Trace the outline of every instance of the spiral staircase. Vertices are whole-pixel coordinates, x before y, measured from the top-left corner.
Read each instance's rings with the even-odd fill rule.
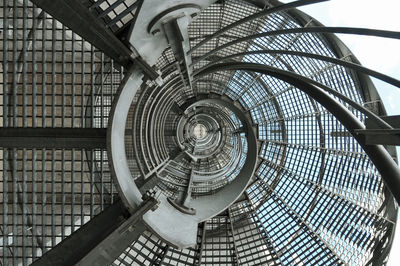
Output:
[[[400,116],[387,116],[371,77],[400,88],[399,80],[363,66],[338,37],[338,33],[400,39],[400,32],[348,27],[327,27],[296,8],[327,1],[323,0],[301,0],[288,3],[258,0],[2,0],[0,117],[0,202],[0,249],[1,265],[331,265],[381,265],[387,262],[394,235],[400,198],[400,175],[394,146],[400,145]]]

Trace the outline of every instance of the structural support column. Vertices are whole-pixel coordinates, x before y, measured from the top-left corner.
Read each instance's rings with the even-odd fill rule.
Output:
[[[156,206],[158,200],[150,197],[137,207],[136,212],[126,219],[128,213],[121,201],[115,203],[79,229],[48,252],[43,255],[40,259],[33,263],[34,266],[51,266],[55,265],[59,266],[82,265],[109,265],[130,245],[135,241],[146,228],[142,220],[142,215]]]
[[[76,148],[85,149],[106,148],[106,137],[107,129],[99,128],[0,128],[0,147],[7,148],[65,148],[69,149]]]

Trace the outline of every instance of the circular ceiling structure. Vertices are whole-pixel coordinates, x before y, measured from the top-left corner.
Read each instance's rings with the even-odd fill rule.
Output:
[[[400,186],[400,171],[395,161],[395,148],[388,142],[376,143],[368,136],[376,132],[394,140],[395,123],[387,116],[371,77],[400,88],[400,80],[364,67],[335,34],[339,33],[400,39],[399,32],[345,27],[327,27],[295,8],[324,1],[295,1],[285,4],[278,1],[239,0],[93,1],[60,1],[64,11],[50,0],[3,2],[2,60],[3,81],[1,100],[3,112],[0,142],[3,146],[2,216],[0,256],[7,265],[63,265],[69,263],[113,265],[383,265],[387,260],[395,232]],[[81,242],[81,252],[73,250]]]
[[[147,179],[153,179],[156,185],[152,188],[160,194],[158,209],[144,215],[144,220],[152,232],[172,246],[181,249],[195,246],[199,224],[205,225],[215,217],[225,216],[234,225],[239,222],[232,217],[233,205],[243,209],[248,203],[267,236],[285,218],[293,224],[286,224],[281,240],[284,246],[296,250],[307,243],[322,247],[325,263],[348,263],[329,244],[328,235],[339,234],[341,227],[360,228],[362,221],[358,226],[346,204],[341,207],[339,198],[359,206],[371,206],[371,200],[380,206],[394,203],[383,187],[377,190],[363,204],[361,198],[346,198],[360,189],[349,180],[369,180],[370,176],[350,171],[350,165],[359,165],[365,159],[354,154],[367,154],[379,170],[386,168],[379,164],[382,158],[390,158],[387,152],[380,147],[365,146],[355,131],[364,127],[362,121],[372,113],[361,105],[372,95],[376,95],[375,89],[365,76],[355,75],[346,68],[353,57],[330,60],[325,59],[349,52],[339,39],[323,32],[330,30],[299,11],[273,12],[275,9],[259,11],[256,6],[243,3],[230,2],[223,5],[211,5],[188,23],[182,23],[182,17],[172,17],[163,21],[168,42],[155,67],[161,72],[162,84],[121,85],[120,89],[139,93],[138,99],[123,96],[123,101],[130,99],[131,105],[125,104],[125,111],[119,112],[120,99],[112,114],[119,115],[131,109],[133,144],[136,155],[130,163],[125,163],[124,175],[118,173],[124,167],[114,165],[115,174],[127,206],[133,209],[141,202],[141,194],[131,195]],[[229,13],[234,22],[207,34],[215,11]],[[114,159],[113,138],[121,140],[125,128],[117,137],[111,130],[111,160],[120,163],[120,157]],[[343,224],[334,231],[322,225],[332,219]],[[302,242],[302,233],[314,235],[312,242]],[[184,36],[175,41],[170,27]],[[328,211],[333,205],[343,211],[343,215]],[[128,164],[137,166],[128,175]],[[111,119],[113,125],[127,119]],[[138,170],[143,174],[135,179],[133,174]],[[338,185],[343,188],[338,191],[333,188]],[[352,113],[346,106],[355,107]],[[391,158],[392,169],[397,169]],[[184,45],[190,41],[190,50]],[[249,256],[257,251],[247,251]],[[341,175],[337,167],[345,171]],[[248,214],[238,212],[239,216]],[[399,175],[395,170],[393,176]]]

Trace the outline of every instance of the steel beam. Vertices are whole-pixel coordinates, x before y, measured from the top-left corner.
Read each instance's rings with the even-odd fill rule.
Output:
[[[357,135],[364,136],[365,140],[364,141],[365,145],[372,145],[376,144],[383,145],[391,145],[400,146],[400,129],[396,128],[398,129],[360,129],[355,131]]]
[[[87,149],[106,148],[106,134],[107,130],[103,128],[18,128],[4,127],[0,129],[0,147],[5,148],[65,148],[69,149],[76,148]]]
[[[365,144],[368,145],[376,144],[387,145],[393,145],[400,146],[400,116],[385,116],[380,118],[390,125],[393,128],[389,129],[384,127],[372,119],[368,118],[365,120],[366,130],[357,130],[356,133],[360,135],[365,135]]]
[[[154,198],[150,197],[142,203],[131,216],[127,218],[128,212],[120,200],[92,219],[86,224],[61,242],[55,247],[43,255],[43,256],[31,265],[35,266],[51,266],[55,265],[59,266],[82,265],[109,265],[134,241],[135,241],[146,228],[141,218],[143,214],[156,206],[157,202]]]
[[[400,128],[400,115],[397,115],[393,116],[381,116],[380,118],[394,128]],[[383,129],[386,127],[383,127],[372,119],[366,117],[365,124],[368,130],[369,129]]]
[[[159,75],[156,71],[132,51],[120,40],[116,36],[110,29],[105,26],[103,22],[95,17],[87,7],[83,5],[81,1],[77,0],[60,0],[56,1],[50,0],[32,0],[32,2],[66,26],[99,49],[119,64],[128,70],[135,62],[151,79],[156,79]]]
[[[193,91],[193,69],[191,55],[187,55],[190,48],[189,38],[188,31],[188,26],[189,22],[186,17],[180,17],[164,25],[165,31],[173,52],[176,60],[178,62],[179,66],[182,76],[186,78],[189,88]],[[184,83],[186,84],[185,78]]]

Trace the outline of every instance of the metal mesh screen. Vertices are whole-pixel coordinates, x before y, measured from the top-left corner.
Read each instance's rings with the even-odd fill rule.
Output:
[[[3,25],[1,33],[1,70],[2,74],[1,95],[2,125],[10,127],[49,127],[53,128],[106,127],[113,92],[118,88],[120,71],[112,66],[113,62],[88,43],[48,15],[32,5],[29,1],[1,1],[1,10]],[[1,229],[2,233],[0,253],[2,265],[27,265],[47,251],[115,201],[116,193],[109,171],[105,150],[61,149],[3,149],[1,151]]]

